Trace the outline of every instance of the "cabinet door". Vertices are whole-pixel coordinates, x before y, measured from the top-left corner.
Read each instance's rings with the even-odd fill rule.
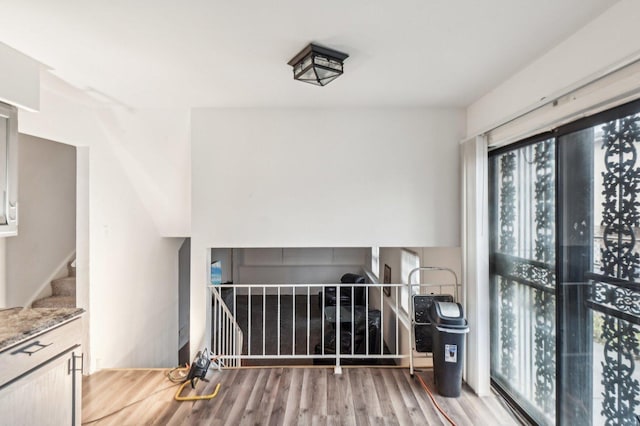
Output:
[[[0,423],[10,425],[71,425],[74,420],[74,396],[75,390],[74,380],[77,374],[69,367],[73,367],[74,359],[71,351],[43,365],[0,391]],[[75,421],[80,424],[80,417]]]

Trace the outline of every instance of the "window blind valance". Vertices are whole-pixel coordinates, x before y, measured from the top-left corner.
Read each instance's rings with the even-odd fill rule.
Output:
[[[493,149],[507,145],[537,134],[552,130],[562,125],[640,98],[640,57],[612,71],[604,72],[599,77],[593,77],[590,82],[578,83],[575,88],[568,89],[565,93],[540,102],[540,106],[533,106],[529,111],[507,121],[503,124],[485,133],[489,148]]]

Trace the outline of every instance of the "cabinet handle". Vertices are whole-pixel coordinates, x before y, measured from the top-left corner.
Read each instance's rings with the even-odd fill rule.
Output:
[[[52,343],[44,345],[39,342],[41,341],[38,340],[26,346],[10,353],[13,355],[16,355],[21,353],[26,354],[30,356],[47,347],[52,345]],[[34,349],[30,350],[32,347],[34,347]]]
[[[82,353],[79,355],[74,354],[76,353],[72,353],[72,357],[68,359],[68,374],[70,374],[77,371],[82,373],[84,369],[84,354]],[[76,360],[77,360],[80,359],[80,368],[76,368]]]
[[[15,222],[17,221],[18,209],[17,202],[12,202],[14,203],[9,202],[9,206],[8,217],[7,219],[11,222]]]

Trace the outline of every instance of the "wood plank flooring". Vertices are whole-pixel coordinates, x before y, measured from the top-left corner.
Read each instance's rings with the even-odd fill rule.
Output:
[[[305,425],[445,425],[449,424],[437,410],[417,379],[411,378],[407,369],[366,367],[362,368],[343,368],[343,375],[334,375],[333,368],[251,368],[217,371],[211,370],[207,377],[211,382],[198,382],[196,390],[198,394],[212,393],[217,383],[222,383],[218,397],[208,401],[178,402],[173,399],[178,387],[166,378],[166,370],[104,370],[83,379],[83,424],[100,425]],[[519,425],[497,396],[478,398],[465,384],[461,398],[446,398],[435,395],[438,403],[458,425]],[[418,373],[435,394],[431,369]]]

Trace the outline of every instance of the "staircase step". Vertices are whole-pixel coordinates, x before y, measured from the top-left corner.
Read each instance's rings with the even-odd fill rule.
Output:
[[[67,263],[68,276],[71,277],[75,277],[76,275],[76,271],[75,260]]]
[[[76,307],[76,300],[74,296],[53,296],[37,300],[32,303],[32,308],[72,308]]]
[[[76,277],[64,277],[52,281],[51,283],[53,296],[71,296],[75,297],[76,293]]]

